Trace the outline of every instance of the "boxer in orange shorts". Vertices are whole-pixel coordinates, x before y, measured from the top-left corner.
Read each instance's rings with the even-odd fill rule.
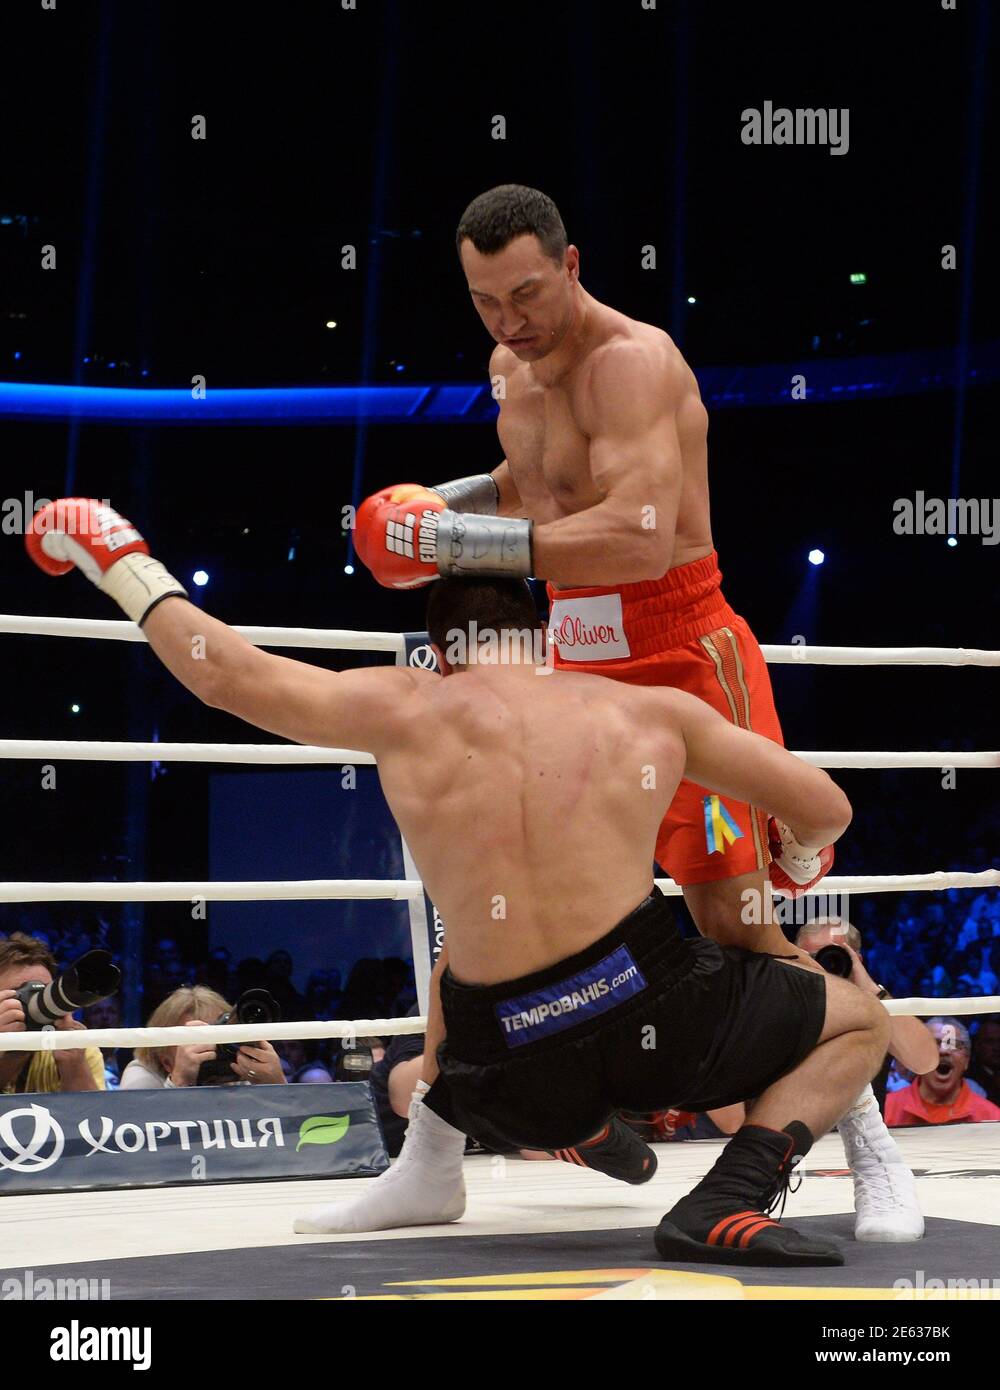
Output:
[[[443,575],[537,576],[548,581],[556,665],[641,684],[673,684],[699,696],[736,724],[783,742],[763,655],[749,627],[725,602],[711,530],[707,454],[708,419],[693,372],[668,334],[600,303],[579,284],[579,249],[569,244],[559,211],[544,192],[518,185],[502,185],[474,198],[459,222],[455,243],[473,302],[495,343],[490,369],[505,460],[493,473],[458,479],[431,489],[412,484],[387,488],[367,499],[358,511],[355,538],[358,554],[382,585],[409,589]],[[698,930],[721,944],[809,960],[788,941],[771,911],[771,887],[799,894],[823,877],[834,858],[830,847],[803,845],[761,809],[683,781],[660,830],[656,858],[678,883]],[[924,1230],[915,1202],[898,1186],[866,1208],[864,1239],[913,1239]],[[444,1032],[435,987],[431,991],[423,1080],[431,1084],[438,1074],[436,1050]],[[857,1177],[857,1153],[875,1153],[875,1132],[844,1146]],[[870,1119],[879,1112],[869,1089],[855,1108]],[[870,1191],[890,1190],[883,1165]],[[435,970],[434,986],[447,960],[445,948]],[[603,1171],[614,1171],[613,1153]]]

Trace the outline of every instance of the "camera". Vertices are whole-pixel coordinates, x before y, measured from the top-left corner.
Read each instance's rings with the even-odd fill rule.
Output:
[[[336,1081],[367,1081],[374,1066],[373,1047],[382,1045],[381,1038],[360,1037],[352,1045],[344,1046],[337,1060],[334,1077]]]
[[[850,977],[853,967],[853,961],[850,953],[841,946],[830,944],[822,948],[811,956],[823,970],[835,976],[846,979]]]
[[[35,1031],[50,1027],[59,1019],[108,997],[118,990],[121,980],[121,971],[113,964],[111,953],[96,948],[86,953],[59,975],[48,985],[35,981],[27,982],[14,993],[24,1010],[26,1029]]]
[[[215,1022],[219,1024],[237,1023],[252,1024],[279,1022],[281,1017],[280,1005],[266,989],[249,989],[242,994],[231,1011],[220,1016]],[[217,1044],[215,1057],[201,1063],[195,1085],[202,1085],[237,1080],[230,1066],[236,1061],[240,1044]]]

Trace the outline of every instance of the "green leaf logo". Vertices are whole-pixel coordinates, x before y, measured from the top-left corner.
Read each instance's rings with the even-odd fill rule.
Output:
[[[308,1118],[301,1124],[296,1152],[305,1144],[316,1144],[325,1145],[335,1143],[344,1137],[348,1130],[350,1122],[349,1114],[337,1116],[314,1116]]]

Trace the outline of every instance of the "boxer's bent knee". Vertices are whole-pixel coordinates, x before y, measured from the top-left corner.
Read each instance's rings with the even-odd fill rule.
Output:
[[[851,982],[831,975],[826,975],[826,1016],[819,1042],[851,1032],[868,1035],[873,1043],[883,1042],[887,1047],[890,1027],[889,1015],[879,1001],[864,992]]]

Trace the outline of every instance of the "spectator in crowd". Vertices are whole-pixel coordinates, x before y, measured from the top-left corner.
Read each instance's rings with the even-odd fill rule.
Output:
[[[167,1088],[196,1086],[202,1064],[215,1059],[216,1048],[193,1040],[190,1045],[161,1048],[138,1048],[122,1075],[120,1089]],[[223,1015],[232,1011],[232,1004],[205,986],[196,985],[179,988],[156,1008],[146,1024],[150,1028],[188,1025],[194,1029],[215,1022]],[[230,1063],[233,1084],[240,1081],[249,1084],[283,1084],[285,1079],[280,1060],[271,1043],[264,1042],[239,1044],[236,1062]]]
[[[992,1104],[1000,1105],[1000,1014],[991,1014],[983,1018],[976,1034],[967,1079],[970,1085],[975,1082],[981,1087],[984,1095]]]
[[[273,951],[266,962],[263,987],[271,993],[280,1008],[282,1021],[300,1021],[308,1017],[304,998],[295,987],[292,980],[293,970],[293,961],[291,955],[284,949]]]
[[[244,958],[236,967],[234,983],[234,993],[237,998],[250,989],[267,988],[267,968],[264,962],[258,958]]]
[[[971,1057],[971,1042],[967,1029],[955,1018],[935,1017],[927,1025],[936,1037],[939,1055],[936,1069],[915,1078],[911,1085],[888,1096],[886,1106],[886,1119],[890,1126],[919,1126],[1000,1120],[1000,1107],[974,1092],[964,1078]]]
[[[105,999],[97,1001],[83,1011],[84,1025],[89,1029],[103,1029],[120,1028],[122,1024],[120,999],[116,994]],[[104,1061],[105,1085],[107,1089],[114,1089],[119,1086],[123,1062],[118,1048],[106,1048],[101,1050]]]
[[[292,1075],[290,1079],[293,1083],[302,1084],[324,1084],[331,1083],[333,1079],[329,1070],[325,1064],[319,1058],[307,1062]]]
[[[374,958],[362,958],[356,962],[349,975],[346,988],[337,1011],[337,1018],[344,1020],[372,1019],[384,1016],[385,1002],[382,961]]]
[[[991,952],[988,945],[980,950],[975,949],[967,953],[967,966],[956,982],[962,996],[992,995],[997,992],[999,982],[996,973],[992,970],[990,960]]]
[[[206,960],[198,965],[195,977],[197,983],[205,985],[223,997],[228,997],[230,991],[231,957],[229,950],[224,947],[216,947],[211,950]]]
[[[410,964],[399,957],[388,957],[382,962],[385,1003],[384,1017],[405,1017],[416,1002],[416,993],[414,975]]]
[[[48,1051],[0,1051],[0,1093],[48,1093],[105,1090],[104,1058],[98,1048],[89,1047]],[[15,994],[25,985],[31,983],[51,984],[59,971],[55,958],[41,941],[16,931],[0,944],[0,1033],[26,1032],[25,1011]],[[54,1029],[65,1032],[85,1029],[84,1024],[67,1015],[56,1020]]]
[[[316,1021],[329,1021],[337,1017],[342,995],[340,972],[334,968],[313,971],[308,980],[305,994],[306,1017]]]
[[[295,1083],[308,1083],[313,1084],[333,1081],[332,1074],[320,1055],[322,1045],[317,1041],[309,1041],[298,1039],[281,1041],[277,1046],[286,1080]]]

